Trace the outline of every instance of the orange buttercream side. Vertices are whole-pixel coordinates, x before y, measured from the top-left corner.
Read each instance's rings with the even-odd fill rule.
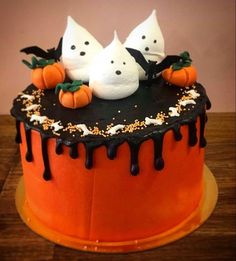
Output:
[[[21,133],[22,137],[21,152],[27,203],[32,211],[45,225],[66,235],[71,235],[85,240],[116,241],[134,240],[152,236],[165,231],[177,225],[192,213],[197,207],[201,199],[203,188],[203,172],[204,150],[200,148],[198,144],[193,147],[188,146],[188,128],[185,124],[181,129],[183,137],[181,141],[176,142],[172,131],[168,131],[164,136],[163,149],[164,169],[160,171],[155,170],[153,163],[154,159],[153,144],[152,140],[145,141],[141,146],[139,153],[139,160],[140,172],[138,176],[131,176],[130,171],[130,155],[129,146],[125,143],[118,148],[117,157],[113,160],[109,160],[106,155],[106,148],[102,146],[94,150],[94,163],[93,168],[89,170],[85,168],[85,150],[83,144],[78,145],[79,158],[75,159],[70,158],[68,148],[63,145],[63,154],[58,156],[55,152],[55,138],[48,139],[48,151],[52,180],[46,182],[43,178],[43,162],[41,152],[41,137],[37,131],[32,130],[32,142],[33,162],[25,161],[26,142],[23,124],[21,124]],[[199,139],[199,119],[197,125]]]

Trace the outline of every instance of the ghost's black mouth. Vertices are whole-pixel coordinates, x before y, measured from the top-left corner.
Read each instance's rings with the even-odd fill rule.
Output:
[[[82,51],[81,53],[80,51],[80,55],[83,56],[86,54],[86,53]]]
[[[121,71],[120,70],[116,70],[115,74],[116,73],[118,75],[122,74],[121,73]]]
[[[149,51],[149,47],[147,47],[146,46],[145,51]]]

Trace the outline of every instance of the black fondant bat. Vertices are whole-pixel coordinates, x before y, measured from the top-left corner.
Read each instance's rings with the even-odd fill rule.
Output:
[[[133,56],[135,60],[143,69],[148,77],[149,80],[153,78],[153,76],[154,76],[159,73],[165,69],[169,68],[172,64],[178,62],[181,58],[180,56],[174,55],[168,55],[159,63],[158,64],[154,61],[146,61],[146,60],[141,52],[138,50],[130,48],[126,48],[129,53]]]
[[[35,56],[43,58],[48,60],[50,59],[54,59],[55,61],[59,61],[61,56],[62,50],[62,37],[61,37],[57,47],[55,50],[55,47],[54,47],[50,49],[46,49],[48,50],[46,51],[37,46],[32,46],[21,49],[20,51],[25,53],[28,54],[34,54]]]

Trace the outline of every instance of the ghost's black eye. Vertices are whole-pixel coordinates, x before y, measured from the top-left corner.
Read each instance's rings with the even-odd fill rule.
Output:
[[[147,37],[144,35],[143,34],[142,39],[145,39]]]
[[[89,45],[89,42],[87,41],[84,42],[85,45]]]
[[[75,50],[76,48],[76,46],[75,45],[71,45],[71,50]]]
[[[152,41],[155,43],[157,43],[157,40]]]
[[[123,65],[126,65],[126,62],[123,62]]]
[[[114,62],[112,59],[111,61],[112,65]]]

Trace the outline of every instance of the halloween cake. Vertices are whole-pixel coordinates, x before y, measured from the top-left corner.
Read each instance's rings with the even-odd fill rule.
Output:
[[[23,174],[23,178],[19,185],[16,198],[18,211],[28,226],[41,235],[57,243],[77,249],[106,252],[116,252],[135,251],[150,248],[172,241],[185,235],[200,225],[209,215],[215,204],[216,196],[209,202],[209,196],[206,192],[209,187],[204,169],[204,148],[206,144],[204,133],[206,119],[206,109],[210,109],[210,103],[203,86],[196,82],[196,70],[191,64],[191,60],[188,52],[184,52],[179,56],[164,56],[164,41],[154,11],[149,18],[132,32],[124,45],[120,42],[116,33],[112,42],[104,49],[94,37],[70,17],[62,42],[62,58],[60,64],[58,50],[51,49],[46,52],[37,47],[24,48],[24,52],[36,54],[41,58],[32,57],[32,63],[23,61],[32,71],[32,83],[15,98],[11,113],[16,118],[17,140],[20,146]],[[149,61],[138,46],[131,46],[136,34],[140,34],[140,42],[149,37],[155,37],[150,41],[161,45],[152,52],[152,45],[144,48],[145,52],[150,51],[150,57],[156,55],[156,60]],[[203,208],[208,210],[202,215]]]

